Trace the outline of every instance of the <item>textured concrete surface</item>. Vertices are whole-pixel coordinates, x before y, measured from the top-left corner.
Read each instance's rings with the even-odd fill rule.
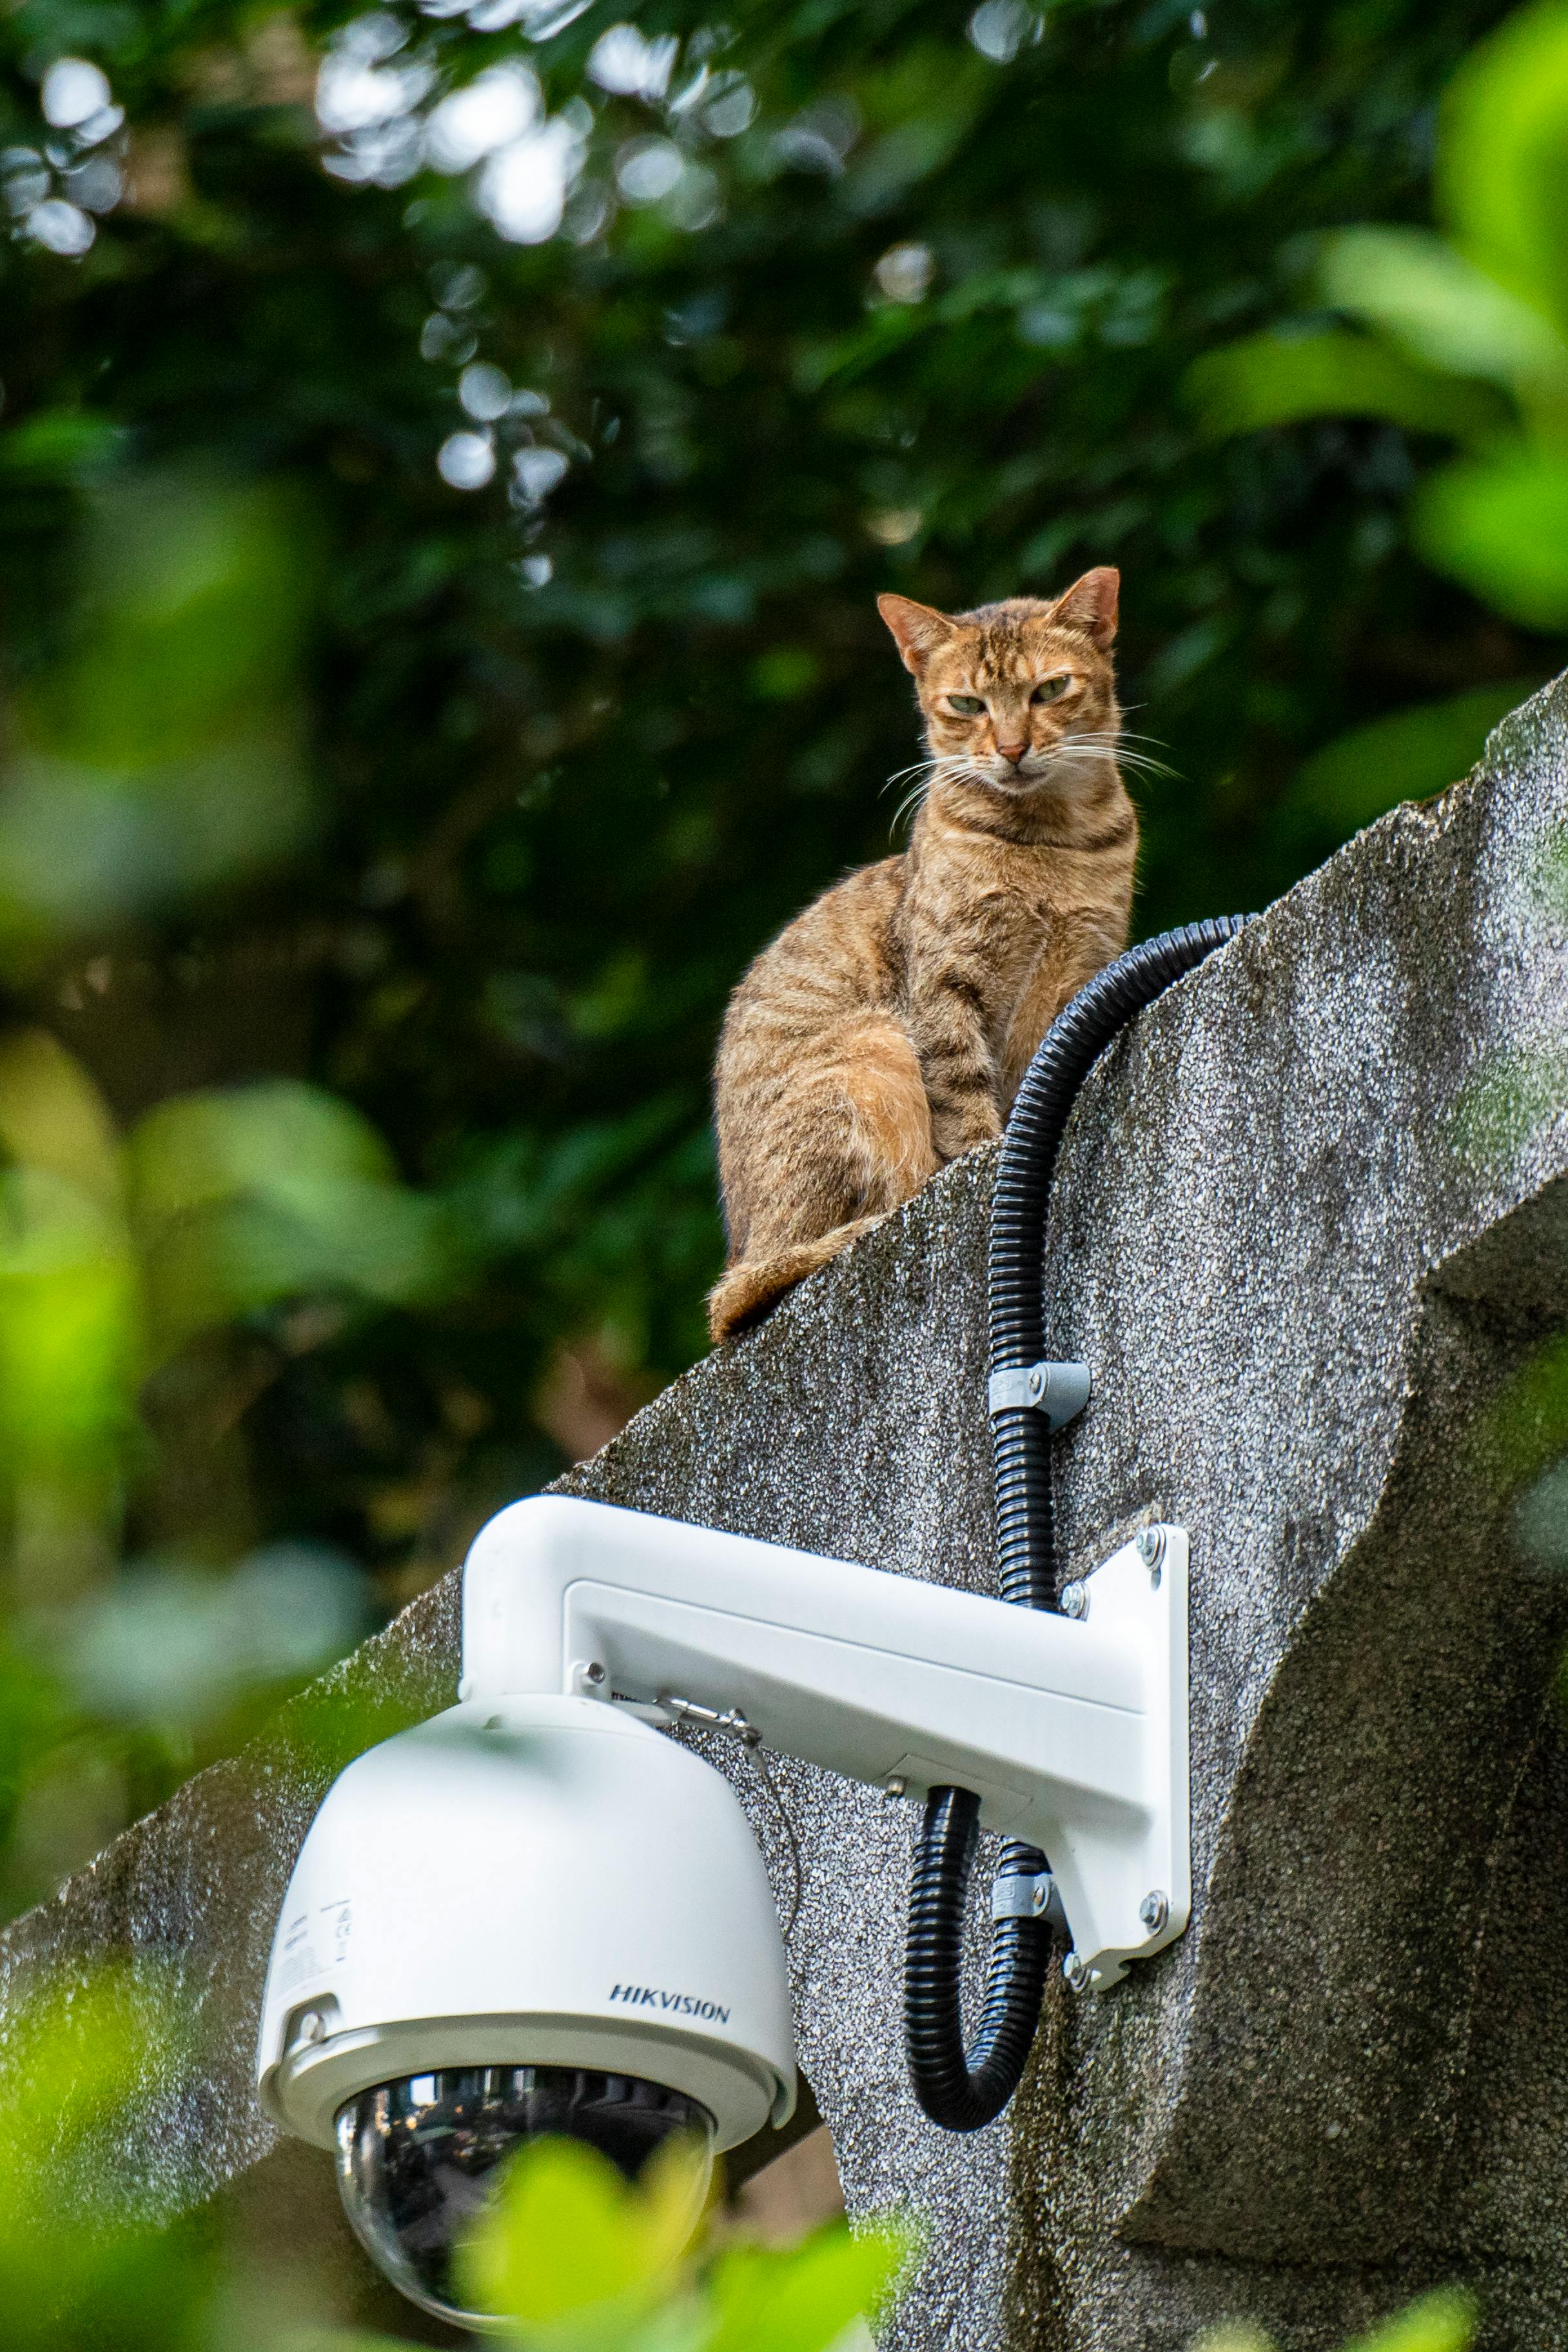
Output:
[[[1509,1390],[1568,1306],[1568,1112],[1518,1139],[1484,1139],[1466,1108],[1472,1088],[1564,1035],[1568,971],[1538,868],[1568,814],[1568,696],[1559,685],[1506,721],[1471,780],[1373,827],[1145,1017],[1090,1080],[1069,1133],[1047,1255],[1052,1349],[1095,1366],[1094,1404],[1058,1447],[1065,1551],[1080,1572],[1154,1516],[1192,1530],[1195,1921],[1180,1945],[1109,1995],[1074,2000],[1053,1975],[1029,2082],[1004,2125],[962,2140],[926,2126],[904,2085],[899,2021],[900,1957],[911,1822],[905,1810],[805,1768],[712,1751],[742,1788],[789,1912],[802,2057],[833,2134],[852,2211],[910,2200],[931,2216],[931,2254],[889,2337],[901,2352],[1162,2352],[1222,2315],[1254,2318],[1300,2352],[1331,2345],[1433,2278],[1476,2277],[1496,2347],[1556,2344],[1568,2326],[1568,1974],[1557,1948],[1568,1907],[1568,1754],[1548,1692],[1568,1622],[1568,1589],[1529,1559],[1515,1538],[1505,1436],[1529,1419]],[[988,1153],[951,1169],[890,1224],[794,1296],[761,1332],[695,1370],[565,1483],[574,1491],[985,1590],[990,1467],[981,1402]],[[123,1944],[169,1958],[198,2006],[201,2077],[150,2102],[139,2163],[149,2194],[173,2209],[237,2178],[279,2179],[247,2083],[267,1937],[296,1846],[346,1738],[326,1691],[296,1704],[270,1740],[191,1785],[0,1945],[6,1982]],[[422,1601],[333,1678],[382,1724],[447,1701],[455,1683],[456,1591]]]

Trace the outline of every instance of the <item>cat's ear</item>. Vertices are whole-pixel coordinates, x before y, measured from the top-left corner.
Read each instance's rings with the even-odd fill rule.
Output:
[[[906,668],[917,675],[930,655],[954,632],[956,625],[941,612],[890,592],[878,597],[878,609],[893,636]]]
[[[1099,567],[1085,573],[1058,600],[1053,616],[1058,622],[1085,632],[1100,650],[1108,649],[1116,636],[1120,575],[1115,568]]]

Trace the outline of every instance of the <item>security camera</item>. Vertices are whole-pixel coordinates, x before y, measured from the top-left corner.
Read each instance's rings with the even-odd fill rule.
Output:
[[[796,2076],[783,1940],[763,1860],[730,1782],[667,1727],[686,1721],[903,1793],[971,1790],[984,1825],[1047,1849],[1075,1945],[1070,1980],[1100,1990],[1183,1931],[1187,1916],[1185,1537],[1126,1546],[1084,1583],[1071,1620],[737,1537],[561,1496],[512,1505],[479,1533],[464,1572],[463,1668],[457,1706],[363,1753],[334,1782],[307,1833],[279,1917],[265,1991],[258,2057],[260,2105],[281,2129],[335,2152],[343,2206],[362,2244],[393,2284],[429,2313],[472,2328],[489,2324],[462,2305],[453,2254],[504,2158],[535,2137],[561,2133],[595,2146],[629,2178],[674,2134],[712,2157],[790,2116]],[[1043,1910],[1047,1889],[1008,1895]]]
[[[498,2157],[542,2132],[586,2138],[631,2175],[671,2132],[684,2132],[710,2155],[786,2116],[794,2105],[795,2066],[782,1945],[763,1861],[731,1787],[710,1765],[620,1708],[571,1696],[473,1699],[364,1753],[335,1782],[310,1830],[285,1903],[266,1998],[261,2103],[282,2126],[335,2152],[348,2219],[373,2258],[411,2299],[445,2316],[458,2316],[449,2258]]]

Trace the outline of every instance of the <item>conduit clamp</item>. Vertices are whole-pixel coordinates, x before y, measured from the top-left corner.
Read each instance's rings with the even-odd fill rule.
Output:
[[[991,1916],[994,1920],[1011,1917],[1037,1917],[1045,1914],[1053,1888],[1053,1880],[1049,1873],[1001,1875],[993,1881],[991,1891]]]
[[[1066,1918],[1052,1873],[1047,1871],[1037,1874],[1016,1874],[997,1876],[991,1885],[991,1915],[993,1921],[1015,1917],[1044,1919],[1067,1934]]]
[[[1091,1376],[1089,1365],[1075,1361],[1042,1361],[1028,1367],[1009,1367],[992,1372],[988,1385],[988,1411],[991,1417],[1006,1411],[1032,1409],[1043,1412],[1051,1431],[1064,1427],[1082,1412],[1091,1393]]]

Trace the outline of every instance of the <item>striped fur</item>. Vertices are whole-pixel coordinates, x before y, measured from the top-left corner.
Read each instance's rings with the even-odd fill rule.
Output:
[[[889,594],[879,605],[915,682],[931,758],[921,764],[920,805],[908,852],[851,874],[800,914],[748,969],[729,1004],[716,1063],[716,1121],[731,1260],[709,1300],[711,1335],[720,1342],[760,1318],[785,1291],[910,1197],[939,1167],[998,1134],[1026,1066],[1058,1011],[1127,940],[1138,825],[1118,767],[1121,724],[1110,652],[1116,627],[1117,573],[1097,569],[1052,603],[1019,598],[950,616]],[[980,712],[954,709],[953,695],[981,700]]]

